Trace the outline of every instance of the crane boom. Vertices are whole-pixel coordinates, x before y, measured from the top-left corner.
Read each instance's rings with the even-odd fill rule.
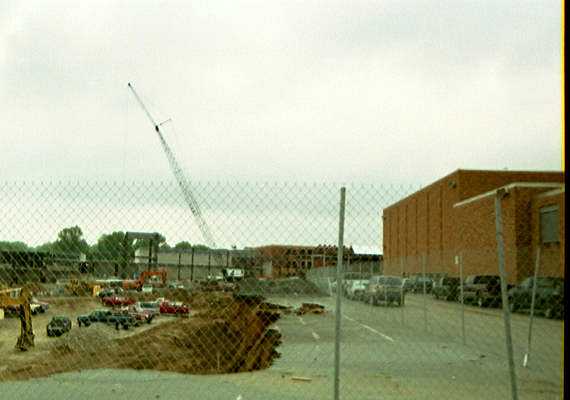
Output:
[[[139,104],[149,119],[158,135],[162,148],[168,161],[169,165],[182,192],[185,201],[189,207],[194,217],[196,223],[202,235],[204,240],[209,247],[214,249],[217,247],[210,229],[203,216],[198,203],[191,189],[190,183],[184,174],[182,169],[176,159],[172,150],[166,141],[160,129],[160,124],[157,124],[148,110],[138,95],[131,83],[129,81],[128,86]]]

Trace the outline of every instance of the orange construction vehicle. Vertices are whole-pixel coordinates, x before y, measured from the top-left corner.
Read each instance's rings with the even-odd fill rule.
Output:
[[[142,271],[138,279],[134,280],[123,280],[123,288],[126,290],[136,290],[140,291],[145,283],[149,283],[157,287],[165,287],[167,279],[167,274],[166,270],[163,269],[155,271]]]

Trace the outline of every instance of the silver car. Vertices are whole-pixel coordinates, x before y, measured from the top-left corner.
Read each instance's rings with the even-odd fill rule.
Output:
[[[349,299],[360,300],[364,294],[364,293],[369,282],[368,280],[363,280],[360,279],[356,280],[351,280],[348,284],[346,290],[346,295]]]
[[[364,301],[365,301],[373,305],[383,302],[387,305],[394,303],[399,306],[405,305],[405,295],[402,278],[397,276],[392,276],[380,275],[371,277],[364,293]]]

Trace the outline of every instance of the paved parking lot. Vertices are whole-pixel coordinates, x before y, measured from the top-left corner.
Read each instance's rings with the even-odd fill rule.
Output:
[[[342,317],[341,374],[341,399],[510,399],[502,310],[465,307],[466,345],[462,339],[460,304],[433,300],[431,296],[409,295],[405,307],[372,306],[355,301],[343,300]],[[204,376],[138,371],[99,370],[57,375],[46,379],[0,384],[0,392],[14,399],[72,399],[80,397],[84,399],[114,398],[159,399],[191,398],[210,399],[331,399],[333,391],[334,329],[334,297],[269,299],[280,304],[297,306],[305,301],[322,303],[330,311],[322,315],[286,315],[276,323],[283,336],[283,344],[278,348],[282,355],[269,370],[229,375]],[[563,364],[562,321],[535,318],[533,348],[529,368],[522,368],[522,360],[526,348],[528,316],[515,314],[513,318],[513,330],[520,399],[562,399],[560,392]]]

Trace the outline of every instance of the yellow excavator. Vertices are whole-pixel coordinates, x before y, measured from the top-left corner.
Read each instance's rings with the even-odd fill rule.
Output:
[[[22,288],[17,296],[13,296],[13,291],[7,290],[0,291],[0,308],[16,308],[21,322],[21,331],[16,344],[16,349],[23,351],[27,351],[29,348],[34,346],[34,335],[32,327],[32,322],[30,302],[31,294],[28,289]]]

